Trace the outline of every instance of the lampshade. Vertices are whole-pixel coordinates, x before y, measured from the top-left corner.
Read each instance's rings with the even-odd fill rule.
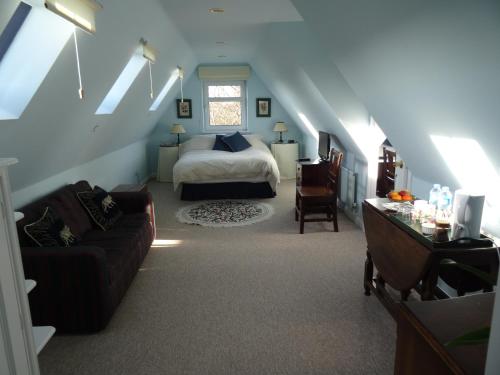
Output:
[[[287,132],[288,129],[287,128],[284,122],[276,122],[274,127],[273,130],[275,132]]]
[[[170,132],[172,134],[181,134],[186,133],[186,132],[182,125],[180,124],[173,124],[173,125]]]

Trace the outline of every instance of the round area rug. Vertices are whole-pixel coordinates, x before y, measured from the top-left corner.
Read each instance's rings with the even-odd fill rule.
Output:
[[[273,215],[274,211],[273,207],[268,204],[259,202],[243,200],[217,200],[213,201],[205,201],[201,202],[181,208],[177,211],[176,216],[179,221],[183,223],[212,227],[230,227],[250,225],[268,219]]]

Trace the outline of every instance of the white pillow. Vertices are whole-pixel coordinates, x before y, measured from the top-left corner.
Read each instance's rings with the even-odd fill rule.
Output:
[[[181,144],[180,151],[181,155],[187,152],[197,150],[212,150],[215,143],[215,135],[209,134],[211,135],[196,135],[191,138],[187,141]]]
[[[201,135],[195,135],[185,142],[181,144],[180,151],[180,156],[189,151],[202,150],[212,150],[215,143],[216,134],[203,134]],[[262,136],[258,134],[242,134],[248,141],[252,146],[258,149],[269,151],[269,149],[262,141]],[[235,132],[231,132],[226,135],[232,134]]]
[[[256,134],[250,133],[248,134],[242,134],[244,137],[245,138],[251,143],[252,140],[257,140],[262,141],[262,136],[260,134]]]

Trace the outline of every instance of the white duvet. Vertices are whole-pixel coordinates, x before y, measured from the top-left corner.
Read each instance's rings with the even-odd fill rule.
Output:
[[[243,151],[237,152],[216,151],[212,150],[215,137],[205,136],[199,136],[182,145],[180,157],[173,169],[173,181],[175,190],[182,183],[205,183],[246,181],[257,182],[267,181],[275,192],[280,179],[279,172],[276,162],[269,149],[262,141],[254,136],[245,136],[253,146]]]

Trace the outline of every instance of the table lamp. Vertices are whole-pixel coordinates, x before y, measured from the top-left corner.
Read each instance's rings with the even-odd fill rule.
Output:
[[[276,122],[274,127],[273,130],[275,132],[279,132],[280,134],[280,136],[279,143],[283,143],[282,134],[283,132],[287,132],[288,130],[284,122]]]
[[[170,132],[172,134],[177,134],[177,139],[178,137],[177,144],[178,146],[180,143],[180,134],[182,134],[187,133],[181,124],[173,124],[173,125]]]

